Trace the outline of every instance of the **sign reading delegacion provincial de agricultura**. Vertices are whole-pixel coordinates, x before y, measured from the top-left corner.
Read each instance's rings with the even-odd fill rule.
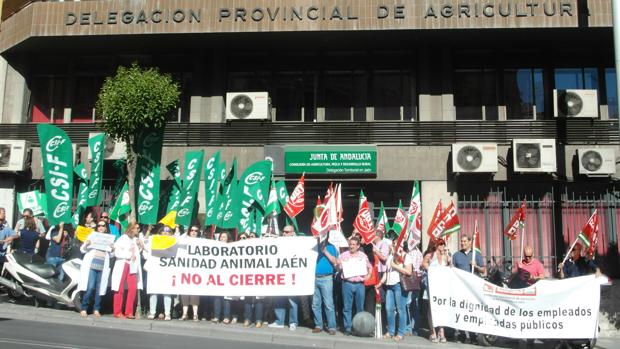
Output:
[[[288,174],[296,174],[300,173],[313,174],[348,174],[369,175],[376,174],[377,154],[377,147],[373,145],[352,146],[346,145],[341,146],[317,145],[303,145],[299,146],[284,146],[284,152],[285,172]]]

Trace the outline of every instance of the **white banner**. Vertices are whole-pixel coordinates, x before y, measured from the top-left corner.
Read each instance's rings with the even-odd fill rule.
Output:
[[[561,280],[542,280],[527,288],[521,289],[511,289],[499,287],[471,274],[456,268],[444,267],[431,267],[429,273],[429,295],[434,326],[444,326],[462,330],[514,338],[567,338],[583,339],[596,337],[600,298],[600,283],[593,275]]]
[[[213,295],[220,296],[273,296],[312,295],[314,291],[315,268],[317,256],[316,237],[278,237],[274,238],[248,239],[230,243],[224,243],[213,240],[188,238],[179,240],[175,257],[150,257],[144,266],[148,273],[147,292],[151,294]]]

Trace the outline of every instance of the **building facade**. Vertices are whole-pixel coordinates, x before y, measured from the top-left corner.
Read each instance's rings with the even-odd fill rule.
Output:
[[[118,1],[36,2],[5,1],[0,30],[0,107],[1,139],[24,139],[32,142],[31,166],[24,172],[1,174],[4,205],[13,207],[15,193],[41,186],[42,173],[35,124],[53,122],[64,128],[81,151],[79,159],[88,167],[87,142],[89,132],[95,132],[98,115],[94,107],[102,82],[120,66],[138,62],[173,75],[182,89],[181,101],[166,126],[162,164],[181,158],[187,149],[205,148],[207,155],[219,149],[229,164],[235,156],[241,169],[268,155],[275,160],[275,171],[292,189],[300,175],[291,160],[313,146],[325,153],[344,154],[371,149],[371,164],[362,170],[345,169],[343,164],[308,165],[306,207],[299,220],[302,230],[308,231],[314,198],[323,195],[329,181],[343,181],[346,232],[350,231],[360,188],[377,208],[382,200],[392,217],[400,199],[407,207],[414,179],[421,183],[424,232],[438,202],[457,204],[463,234],[471,234],[477,220],[485,255],[514,260],[522,246],[501,236],[503,228],[524,199],[527,205],[525,239],[551,273],[595,207],[599,210],[601,225],[598,250],[607,273],[618,273],[619,188],[615,163],[618,150],[618,109],[609,0],[429,0],[425,1],[337,0],[231,1],[167,0],[155,2]],[[517,167],[522,159],[514,139],[530,145],[550,140],[554,169],[528,172]],[[455,143],[495,145],[497,153],[490,152],[492,170],[481,172],[461,170]],[[252,99],[257,91],[268,93],[267,117],[231,113],[233,93],[246,93]],[[613,170],[593,177],[580,172],[581,156],[589,149],[610,149]],[[596,91],[595,97],[580,101],[596,115],[556,117],[561,111],[565,90]],[[104,176],[109,186],[115,175],[110,160]],[[170,178],[163,170],[162,181]]]

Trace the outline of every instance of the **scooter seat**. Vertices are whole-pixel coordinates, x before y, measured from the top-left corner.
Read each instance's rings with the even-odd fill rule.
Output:
[[[52,265],[44,264],[37,264],[25,263],[24,267],[36,274],[46,279],[52,277],[56,275],[56,270]]]
[[[56,271],[54,267],[45,263],[44,259],[39,256],[35,254],[15,253],[14,255],[16,262],[23,266],[27,269],[40,276],[47,279],[52,277],[56,275]]]

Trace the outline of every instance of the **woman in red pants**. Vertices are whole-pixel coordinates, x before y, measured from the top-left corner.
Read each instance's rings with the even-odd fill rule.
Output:
[[[141,252],[143,248],[143,244],[139,238],[139,225],[135,222],[131,222],[125,232],[115,243],[115,248],[114,252],[116,259],[112,274],[111,287],[114,292],[113,306],[114,310],[114,316],[118,318],[123,318],[134,319],[134,303],[136,296],[137,288],[142,289]],[[127,292],[124,315],[123,312],[123,299],[126,284]]]

